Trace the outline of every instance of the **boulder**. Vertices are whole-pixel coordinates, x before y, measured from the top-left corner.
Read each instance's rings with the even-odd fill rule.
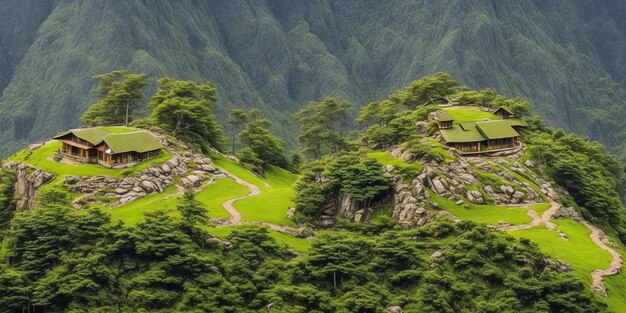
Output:
[[[512,196],[512,198],[516,199],[519,203],[520,202],[524,199],[525,195],[525,194],[519,191],[515,191]]]
[[[126,189],[120,187],[115,189],[115,193],[118,195],[123,195],[128,193],[129,191],[130,190]]]
[[[145,180],[147,181],[143,181],[140,183],[140,187],[148,194],[154,193],[155,192],[159,189],[153,182],[149,181]]]
[[[433,185],[433,189],[439,194],[442,194],[447,191],[442,182],[439,178],[437,178],[432,181]]]
[[[437,259],[442,257],[443,256],[442,252],[438,251],[436,251],[429,257],[432,259]]]
[[[531,160],[527,160],[523,163],[528,167],[534,167],[535,165],[535,163]]]
[[[172,171],[171,170],[170,166],[165,163],[161,165],[161,170],[163,174],[168,174]]]

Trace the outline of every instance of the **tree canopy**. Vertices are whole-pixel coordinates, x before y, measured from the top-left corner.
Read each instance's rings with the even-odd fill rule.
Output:
[[[133,119],[143,100],[144,96],[141,89],[148,85],[148,75],[141,73],[131,73],[126,70],[117,70],[112,72],[99,75],[93,77],[98,83],[96,92],[98,99],[82,116],[81,120],[84,124],[89,126],[112,125],[127,125]]]
[[[158,125],[172,134],[192,144],[199,146],[203,152],[208,152],[211,147],[221,150],[223,146],[223,133],[213,113],[212,105],[216,99],[216,88],[214,84],[209,82],[201,84],[191,81],[181,81],[168,78],[159,79],[160,88],[153,96],[147,107],[152,110],[152,117]]]

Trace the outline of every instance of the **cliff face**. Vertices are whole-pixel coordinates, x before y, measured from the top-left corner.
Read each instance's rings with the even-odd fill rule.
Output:
[[[585,134],[602,141],[619,153],[624,152],[624,124],[619,117],[626,115],[624,100],[626,81],[626,5],[621,1],[524,1],[492,2],[475,0],[417,1],[412,0],[368,1],[303,0],[291,1],[162,1],[0,0],[0,146],[3,156],[30,142],[47,137],[59,130],[78,125],[78,118],[92,101],[93,75],[121,68],[149,73],[154,79],[163,76],[185,79],[216,81],[221,96],[216,110],[222,117],[231,106],[256,107],[267,113],[276,124],[275,129],[292,147],[295,143],[290,115],[307,101],[329,95],[350,99],[360,105],[386,96],[388,92],[424,75],[444,70],[472,88],[491,87],[507,95],[527,97],[535,103],[535,110],[554,125]]]
[[[15,171],[16,175],[15,191],[15,195],[17,199],[16,207],[16,211],[31,210],[35,208],[36,200],[36,192],[38,188],[54,179],[55,175],[46,172],[26,164],[22,164],[15,162],[8,162],[3,165],[3,170],[8,170]]]

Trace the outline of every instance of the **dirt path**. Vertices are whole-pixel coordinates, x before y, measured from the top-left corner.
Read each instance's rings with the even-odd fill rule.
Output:
[[[591,273],[592,279],[592,284],[591,289],[599,293],[604,296],[606,296],[606,290],[603,283],[603,277],[618,274],[621,270],[623,263],[621,255],[605,243],[602,238],[606,236],[602,230],[585,220],[579,222],[591,230],[590,238],[597,246],[611,254],[613,258],[608,269],[597,269]],[[498,229],[507,231],[512,230],[517,230],[528,229],[539,225],[544,224],[546,228],[551,230],[555,229],[557,225],[551,222],[552,217],[562,205],[554,201],[551,201],[551,207],[547,210],[539,217],[534,210],[530,210],[527,212],[533,219],[530,223],[519,225],[515,225],[500,227],[496,228]]]
[[[287,226],[264,222],[246,221],[241,221],[241,215],[234,207],[234,202],[250,197],[255,196],[261,193],[260,189],[256,185],[249,183],[234,175],[226,171],[222,170],[227,176],[235,180],[237,183],[246,187],[250,190],[248,194],[244,196],[227,200],[223,203],[223,207],[231,214],[231,218],[229,219],[227,224],[221,226],[232,225],[255,225],[264,226],[279,232],[285,233],[293,235],[297,232],[297,229],[292,227]],[[269,186],[266,182],[265,185],[269,187]]]
[[[591,289],[606,297],[606,290],[603,283],[603,277],[606,276],[616,275],[620,272],[623,262],[620,254],[605,243],[602,239],[602,237],[606,237],[602,230],[588,222],[584,220],[579,222],[591,230],[590,239],[602,249],[610,253],[613,258],[608,269],[598,269],[591,273],[592,279],[592,284]]]
[[[223,203],[223,207],[228,211],[231,216],[229,220],[229,224],[236,225],[241,223],[241,214],[235,209],[233,205],[236,201],[250,197],[255,196],[261,193],[260,189],[255,185],[251,184],[232,174],[223,170],[222,170],[225,174],[235,180],[235,182],[248,188],[250,192],[244,196],[231,199],[228,200]]]
[[[551,229],[555,229],[556,225],[550,221],[552,217],[561,206],[561,204],[551,201],[551,207],[542,214],[541,217],[533,210],[528,210],[527,213],[532,219],[528,224],[502,226],[496,227],[496,229],[501,230],[507,231],[514,230],[520,230],[527,229],[538,226],[544,224],[546,228]]]
[[[530,223],[518,225],[511,225],[495,227],[497,228],[495,229],[507,231],[514,230],[520,230],[527,229],[538,226],[539,225],[543,223],[543,221],[534,210],[528,210],[527,213],[532,219]]]
[[[556,202],[551,200],[550,203],[551,203],[551,207],[542,214],[541,219],[546,228],[550,229],[554,229],[557,225],[555,224],[550,221],[552,217],[562,205]]]

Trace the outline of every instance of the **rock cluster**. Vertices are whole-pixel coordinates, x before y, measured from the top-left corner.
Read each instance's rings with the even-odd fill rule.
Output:
[[[39,187],[51,181],[56,177],[54,174],[48,173],[29,165],[16,162],[7,162],[1,167],[5,170],[10,170],[15,171],[16,175],[15,193],[18,199],[16,206],[17,211],[34,209],[36,198],[36,192]]]
[[[574,208],[573,207],[569,207],[561,206],[552,216],[552,218],[566,218],[574,220],[579,222],[584,220],[581,214],[581,213]]]
[[[68,191],[96,196],[103,196],[119,198],[119,205],[150,194],[162,192],[165,187],[174,183],[173,176],[187,175],[182,178],[183,185],[188,188],[199,187],[201,183],[209,179],[213,179],[212,174],[217,172],[211,164],[210,159],[197,156],[190,158],[176,156],[161,165],[155,163],[138,173],[130,177],[118,179],[108,176],[66,176],[64,180],[64,186]],[[196,169],[190,169],[189,163]]]
[[[392,208],[391,212],[393,217],[402,225],[409,226],[421,226],[433,220],[436,217],[426,209],[427,205],[427,200],[430,196],[426,191],[423,180],[419,177],[412,181],[409,185],[403,182],[401,178],[395,174],[395,168],[389,165],[383,168],[383,175],[388,178],[392,186],[393,195],[391,200]]]

